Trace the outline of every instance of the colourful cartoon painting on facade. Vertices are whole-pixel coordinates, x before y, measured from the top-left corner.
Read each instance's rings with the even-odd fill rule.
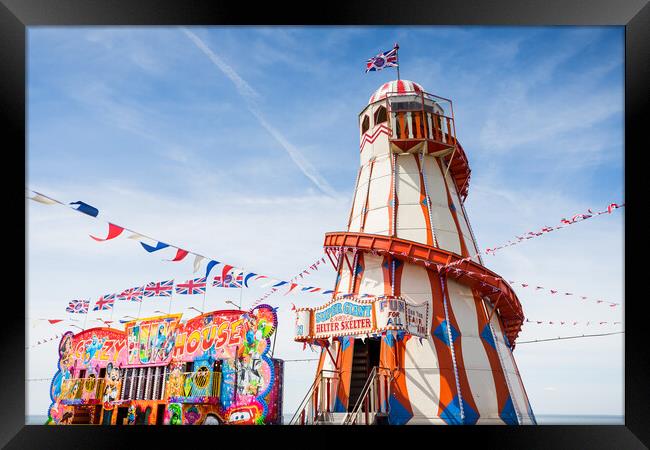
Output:
[[[60,344],[58,369],[52,381],[48,423],[62,424],[72,421],[67,413],[78,416],[74,423],[81,423],[87,415],[102,424],[209,424],[220,423],[243,424],[281,423],[281,390],[283,362],[270,357],[271,337],[277,328],[277,316],[273,307],[261,305],[247,312],[231,310],[208,312],[182,323],[180,314],[135,320],[126,324],[124,331],[107,328],[89,329],[75,335],[70,332],[63,336]],[[92,407],[90,413],[82,408]]]
[[[176,314],[167,316],[133,321],[126,324],[125,329],[128,339],[128,347],[127,360],[122,362],[122,367],[148,365],[169,363],[176,338],[177,329],[180,323],[181,314]]]

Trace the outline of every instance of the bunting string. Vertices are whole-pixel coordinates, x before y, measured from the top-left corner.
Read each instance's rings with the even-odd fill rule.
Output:
[[[587,213],[581,213],[573,215],[570,219],[563,218],[560,225],[553,227],[545,226],[536,231],[530,231],[520,236],[515,236],[517,240],[515,241],[509,240],[503,245],[492,248],[486,248],[485,254],[493,254],[504,248],[516,245],[528,240],[542,236],[549,233],[569,226],[603,214],[611,214],[616,209],[624,207],[625,203],[619,205],[615,203],[610,203],[605,210],[601,211],[595,212],[590,209],[587,210]]]
[[[194,256],[193,268],[195,273],[199,271],[202,263],[207,260],[206,276],[185,282],[187,294],[203,293],[211,270],[219,264],[224,265],[220,279],[225,281],[232,271],[235,286],[214,284],[220,287],[249,287],[249,281],[259,281],[265,283],[262,287],[271,286],[271,289],[254,302],[253,307],[280,290],[280,288],[286,289],[285,296],[292,292],[309,293],[330,294],[334,291],[314,286],[307,286],[299,282],[312,270],[318,270],[318,266],[326,261],[324,256],[288,280],[282,280],[248,271],[189,250],[162,241],[125,227],[104,220],[109,225],[106,239],[90,235],[96,242],[105,242],[116,238],[127,231],[132,234],[126,238],[139,242],[145,251],[151,254],[167,248],[176,249],[174,258],[165,260],[172,262],[182,262],[189,254]],[[486,249],[484,254],[492,254],[502,249],[600,215],[611,214],[614,210],[626,206],[610,203],[606,210],[595,212],[589,209],[586,214],[577,214],[568,219],[562,219],[560,225],[555,227],[544,227],[536,232],[529,232],[522,236],[517,236],[517,241],[511,241],[501,246]],[[67,204],[39,192],[31,191],[33,195],[28,198],[39,203],[49,205],[58,204],[95,218],[99,216],[99,209],[82,201],[77,201]],[[424,262],[427,267],[435,265],[439,272],[455,271],[476,279],[477,275],[469,273],[455,266],[480,254],[476,254],[445,265]],[[112,310],[116,294],[101,296],[93,310]],[[574,296],[569,292],[563,292],[553,289],[547,289],[541,286],[535,286],[535,290],[546,290],[552,295]],[[615,307],[621,304],[600,299],[591,299],[586,296],[576,296],[583,300],[589,300]],[[71,303],[69,308],[76,307],[82,311],[67,311],[87,313],[89,308],[85,303],[75,305]],[[525,288],[533,285],[526,283],[519,283]],[[490,276],[482,274],[478,277],[486,278]],[[142,240],[148,240],[154,243],[147,243]],[[117,298],[122,299],[122,293]],[[186,292],[176,292],[182,294]]]
[[[567,320],[536,320],[527,318],[525,323],[530,324],[542,325],[571,326],[583,325],[584,326],[597,326],[614,325],[618,325],[623,322],[617,321],[603,321],[593,320],[589,321]]]
[[[615,203],[610,203],[605,211],[594,212],[590,209],[587,210],[589,214],[576,214],[571,219],[561,218],[561,225],[554,227],[550,227],[546,226],[535,232],[529,232],[521,236],[516,236],[518,241],[508,241],[506,244],[492,248],[488,248],[483,252],[479,252],[475,254],[458,260],[442,266],[445,268],[452,267],[477,257],[483,254],[487,255],[490,254],[494,255],[497,251],[543,235],[559,229],[565,228],[570,225],[586,220],[593,217],[605,214],[610,214],[616,209],[624,207],[625,203],[619,205]]]
[[[592,302],[599,304],[607,305],[610,307],[616,307],[621,305],[617,302],[612,302],[607,300],[594,298],[582,295],[574,294],[575,293],[561,291],[557,289],[545,288],[545,287],[529,283],[510,280],[507,280],[510,284],[517,287],[521,286],[522,288],[533,289],[538,292],[543,291],[551,295],[563,296],[567,297],[570,296],[574,298],[579,298],[580,300]]]
[[[618,331],[616,332],[606,333],[582,335],[566,336],[559,336],[555,338],[541,339],[522,341],[517,342],[517,345],[540,342],[554,341],[570,339],[575,339],[593,337],[607,336],[619,334],[624,334],[624,331]]]
[[[302,279],[306,275],[310,274],[309,269],[313,271],[317,271],[320,264],[325,264],[326,262],[325,257],[322,257],[313,263],[305,269],[304,269],[289,280],[288,282],[291,286],[289,290],[285,295],[286,295],[299,285],[295,283],[292,283],[300,277]],[[309,292],[311,293],[320,292],[325,295],[334,292],[330,290],[324,290],[319,287],[310,286],[306,286],[301,288],[301,292]],[[273,294],[278,291],[278,288],[274,286],[268,291],[259,298],[253,303],[252,308],[253,308]]]
[[[273,293],[277,291],[279,287],[287,285],[287,294],[299,287],[301,292],[322,294],[326,295],[332,292],[318,287],[304,285],[295,281],[299,278],[302,279],[305,275],[310,273],[308,269],[317,270],[319,264],[324,263],[324,257],[303,270],[290,281],[281,280],[270,276],[257,274],[235,266],[224,263],[196,252],[185,249],[180,246],[170,244],[140,232],[105,220],[101,218],[99,209],[82,201],[76,201],[67,204],[37,191],[31,190],[31,194],[26,197],[41,204],[52,205],[60,205],[105,222],[109,225],[106,238],[89,235],[92,239],[98,242],[104,242],[115,239],[126,231],[132,233],[126,238],[139,242],[144,250],[151,254],[169,248],[176,249],[175,257],[166,261],[179,262],[184,260],[189,254],[194,256],[193,266],[195,273],[199,271],[202,263],[208,260],[205,278],[207,279],[212,269],[219,264],[225,265],[221,277],[226,278],[230,272],[241,275],[246,274],[243,278],[245,287],[247,287],[250,280],[262,280],[273,285]],[[101,300],[99,310],[106,309],[112,309],[114,299],[104,295]],[[152,242],[144,242],[145,239]],[[192,288],[188,292],[193,293]]]
[[[29,349],[48,343],[54,341],[60,337],[59,333],[56,335],[51,337],[45,338],[39,340],[35,343],[24,348]]]

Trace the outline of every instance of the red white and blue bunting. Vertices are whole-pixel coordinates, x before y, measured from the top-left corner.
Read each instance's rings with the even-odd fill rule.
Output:
[[[221,278],[232,277],[235,281],[241,277],[243,285],[223,285],[220,287],[250,287],[250,283],[256,281],[263,283],[261,287],[272,286],[272,290],[256,301],[255,305],[283,287],[287,289],[285,295],[291,293],[316,293],[329,296],[333,291],[317,287],[304,285],[295,281],[299,278],[301,279],[311,271],[318,270],[318,266],[325,262],[325,257],[320,258],[290,280],[283,280],[267,275],[263,275],[240,268],[183,248],[163,241],[126,227],[102,219],[99,209],[82,201],[76,201],[67,204],[44,194],[32,190],[27,198],[42,204],[64,206],[107,223],[108,229],[106,237],[89,236],[97,242],[107,242],[123,235],[124,230],[131,234],[126,238],[138,242],[146,252],[153,253],[169,248],[176,249],[175,256],[167,261],[178,262],[185,260],[188,255],[194,255],[193,268],[195,273],[199,271],[203,263],[207,261],[205,276],[206,280],[215,266],[222,264],[223,268]],[[142,297],[136,296],[128,296],[126,289],[120,294],[116,294],[118,300],[127,298],[132,301],[141,301]],[[180,291],[178,294],[197,294],[201,288]],[[192,284],[200,279],[187,280],[184,284]]]
[[[203,279],[204,283],[219,287],[249,288],[251,282],[272,288],[253,303],[253,307],[283,289],[286,295],[293,293],[316,293],[324,295],[331,295],[334,291],[315,286],[308,286],[298,282],[313,271],[317,271],[319,265],[325,263],[325,257],[320,258],[297,274],[289,280],[283,280],[243,269],[163,241],[105,220],[108,226],[107,237],[89,236],[97,242],[105,242],[121,236],[125,230],[131,234],[127,238],[140,243],[143,249],[149,253],[154,253],[164,249],[171,248],[176,250],[174,257],[165,261],[180,262],[190,255],[194,255],[193,270],[196,274],[207,260],[205,276],[180,283],[193,286]],[[510,241],[503,245],[486,249],[485,254],[493,254],[499,250],[600,215],[611,214],[614,210],[624,207],[625,204],[610,203],[605,210],[596,212],[589,209],[586,214],[576,214],[569,219],[563,218],[560,225],[553,227],[545,227],[535,232],[529,232],[522,236],[517,236],[517,241]],[[99,209],[82,201],[77,201],[67,204],[39,192],[32,191],[28,198],[39,203],[49,205],[57,204],[101,220]],[[569,296],[614,307],[621,305],[618,303],[543,287],[524,282],[517,282],[523,288],[533,288],[537,291],[544,291],[552,295]],[[445,265],[430,263],[425,263],[427,267],[435,266],[439,272],[454,271],[476,278],[477,276],[454,266],[478,256],[478,254],[460,259],[455,262]],[[115,295],[118,300],[142,301],[143,296],[139,295],[140,290],[144,290],[144,297],[149,297],[145,288],[153,283],[149,283],[145,286],[126,289]],[[176,293],[183,295],[201,294],[205,288],[191,288]],[[214,275],[212,284],[206,281],[215,266],[223,265],[220,275]],[[490,276],[480,274],[479,277],[486,278]],[[516,284],[513,280],[509,284]],[[175,288],[169,286],[170,291]]]
[[[605,210],[601,211],[595,212],[590,209],[587,210],[587,213],[579,213],[574,215],[569,219],[563,218],[560,225],[553,227],[546,226],[536,231],[530,231],[520,236],[516,236],[517,241],[509,241],[502,245],[491,248],[486,248],[485,254],[493,254],[504,248],[516,245],[528,240],[532,239],[569,226],[603,214],[611,214],[616,209],[624,207],[625,203],[620,204],[610,203]]]
[[[525,322],[526,324],[547,325],[566,326],[599,326],[614,325],[618,325],[622,323],[621,321],[603,321],[593,320],[589,321],[579,320],[536,320],[527,318]]]

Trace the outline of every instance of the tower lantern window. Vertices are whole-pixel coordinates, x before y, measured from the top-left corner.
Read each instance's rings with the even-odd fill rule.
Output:
[[[367,132],[370,127],[370,121],[369,116],[366,115],[363,120],[362,124],[362,128],[361,133],[364,134]]]
[[[374,115],[374,124],[377,125],[381,123],[383,123],[387,121],[387,112],[385,107],[384,106],[380,106],[377,110]]]

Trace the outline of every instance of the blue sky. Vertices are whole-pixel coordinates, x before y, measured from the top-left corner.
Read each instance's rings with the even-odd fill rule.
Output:
[[[31,27],[28,32],[28,187],[67,201],[83,200],[94,205],[115,222],[251,270],[286,278],[321,256],[323,232],[344,229],[358,167],[357,115],[377,86],[396,77],[394,69],[364,74],[364,60],[400,42],[401,77],[419,82],[428,92],[453,99],[457,134],[468,155],[473,174],[466,208],[481,248],[498,245],[523,232],[558,223],[560,218],[623,200],[623,120],[624,28],[620,27],[252,27],[47,28]],[[33,203],[28,204],[28,318],[59,317],[71,297],[96,296],[165,276],[192,277],[190,266],[171,266],[123,241],[97,245],[84,235],[89,232],[102,233],[102,227],[73,213]],[[615,212],[487,257],[486,265],[508,279],[523,280],[623,302],[623,211]],[[549,414],[623,414],[622,337],[609,337],[519,346],[515,353],[534,411]],[[521,290],[520,295],[527,317],[543,320],[621,320],[622,311],[558,299]],[[282,315],[277,355],[286,358],[316,357],[292,341],[288,303],[317,305],[323,300],[313,296],[276,297]],[[53,345],[29,353],[28,377],[50,377],[56,367]],[[288,377],[298,388],[284,397],[286,410],[294,409],[313,376],[313,363],[304,363]],[[27,411],[36,415],[47,408],[47,383],[32,383]],[[520,339],[595,332],[590,329],[563,330],[529,326]],[[28,343],[63,329],[29,323]],[[313,283],[330,287],[335,273],[330,268],[313,275]],[[223,293],[212,293],[211,306],[222,307]],[[244,304],[253,302],[260,292],[245,292]]]

